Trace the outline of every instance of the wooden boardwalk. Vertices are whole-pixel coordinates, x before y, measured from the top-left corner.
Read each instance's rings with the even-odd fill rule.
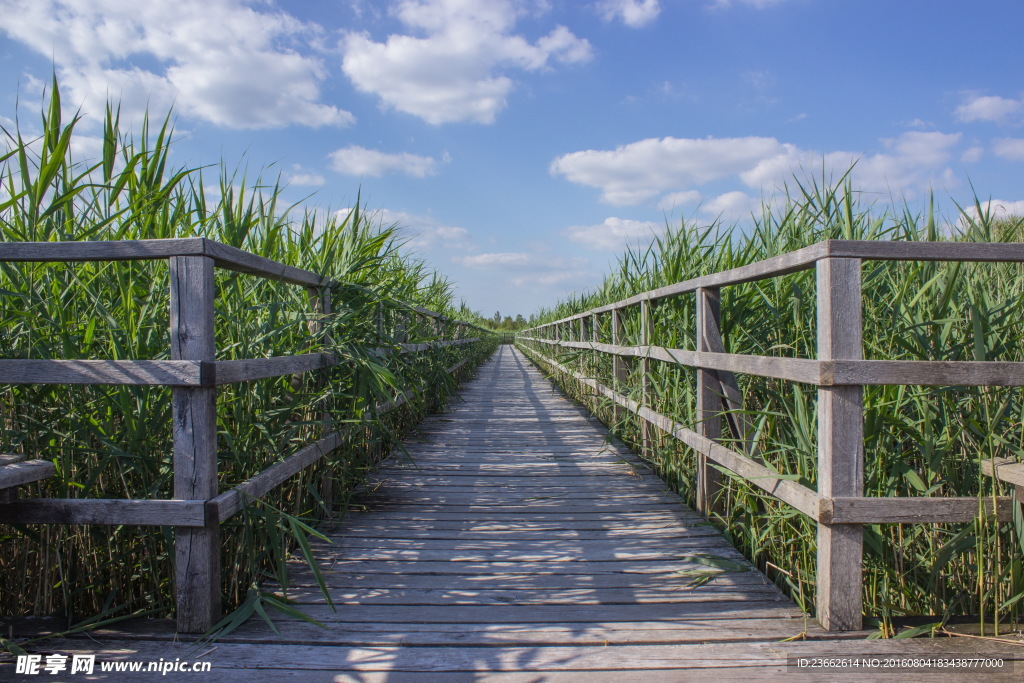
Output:
[[[96,653],[98,660],[206,660],[213,664],[216,680],[387,681],[664,681],[785,677],[795,680],[870,679],[885,672],[857,668],[837,676],[833,670],[813,672],[786,666],[791,659],[830,656],[886,658],[987,652],[1021,659],[1021,647],[968,639],[867,641],[864,633],[826,634],[657,478],[582,409],[562,396],[517,350],[505,345],[462,391],[462,401],[423,422],[420,436],[405,443],[408,453],[385,460],[354,510],[330,534],[333,543],[314,544],[336,610],[326,605],[309,570],[296,563],[288,595],[327,628],[276,615],[277,634],[257,617],[225,638],[198,651],[175,638],[170,622],[100,631],[91,641],[68,640],[43,646],[58,653]],[[935,669],[897,674],[902,680],[936,680]],[[155,680],[151,677],[112,674],[110,680]],[[1012,674],[983,674],[989,680],[1020,680]],[[177,674],[192,681],[206,676]]]

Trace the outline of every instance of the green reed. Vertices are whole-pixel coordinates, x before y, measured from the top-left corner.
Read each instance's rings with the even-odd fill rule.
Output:
[[[952,225],[941,224],[931,205],[921,214],[896,205],[865,204],[845,177],[838,182],[798,181],[745,228],[682,223],[656,239],[647,249],[630,249],[595,291],[575,295],[538,315],[539,323],[561,318],[647,290],[771,257],[826,239],[992,241],[1024,241],[1024,220],[995,220],[978,201]],[[978,496],[1008,495],[1008,489],[981,474],[981,461],[995,457],[1024,461],[1024,401],[1019,387],[874,386],[865,388],[865,496]],[[864,357],[868,359],[1024,361],[1024,268],[1019,264],[863,262]],[[893,634],[890,617],[917,616],[978,616],[984,630],[1018,621],[1024,601],[1024,525],[1018,505],[1013,522],[999,523],[984,515],[971,524],[873,524],[865,526],[864,574],[865,614],[881,619],[882,633]],[[815,523],[756,488],[727,475],[716,519],[726,536],[808,609],[812,609],[815,589]],[[808,358],[816,357],[815,283],[813,270],[722,288],[722,331],[727,352]],[[747,437],[771,468],[812,488],[817,478],[816,392],[812,386],[740,375],[745,411],[754,427]],[[651,360],[652,408],[688,425],[696,424],[694,371]],[[696,349],[694,296],[686,294],[654,305],[652,345]],[[694,503],[695,453],[668,438],[659,437],[648,457],[690,503]],[[560,354],[560,362],[611,385],[611,360],[577,352]],[[635,447],[641,439],[637,418],[598,401],[593,408],[610,424],[618,414],[615,432]],[[622,311],[626,345],[639,343],[639,306]],[[639,375],[635,364],[621,392],[640,399]],[[725,439],[741,450],[742,440],[725,428]],[[607,321],[600,332],[602,342],[611,340]]]
[[[303,550],[311,523],[345,513],[352,490],[422,414],[450,396],[457,382],[445,369],[470,355],[463,376],[495,346],[493,340],[421,354],[400,354],[399,343],[435,340],[439,331],[410,312],[413,304],[466,320],[469,313],[455,302],[450,283],[404,251],[395,228],[379,226],[359,205],[344,214],[305,212],[280,204],[282,189],[277,181],[250,180],[220,167],[216,197],[205,187],[211,171],[173,168],[169,155],[172,130],[169,117],[156,127],[147,119],[136,138],[122,133],[118,109],[107,107],[100,160],[77,162],[70,153],[79,120],[63,121],[56,80],[36,138],[3,129],[7,150],[0,152],[0,241],[113,240],[202,236],[332,278],[332,314],[317,321],[304,288],[218,269],[215,307],[217,358],[225,360],[331,350],[342,362],[325,372],[221,386],[216,399],[221,489],[233,487],[334,428],[346,436],[344,446],[223,525],[223,588],[228,609],[242,606],[241,616],[280,600],[260,593],[258,582],[268,575],[284,581],[285,560],[293,549]],[[97,498],[171,498],[172,486],[170,388],[162,387],[0,385],[0,451],[54,461],[58,476],[30,487],[22,496]],[[0,263],[0,358],[165,359],[169,357],[168,271],[165,260],[110,263]],[[23,525],[0,527],[0,615],[58,615],[70,623],[97,623],[130,615],[170,616],[173,612],[173,529],[160,527]],[[378,417],[371,408],[411,388],[417,396],[400,409]],[[309,323],[322,321],[325,333],[314,339]],[[441,332],[451,338],[456,328],[449,322]]]

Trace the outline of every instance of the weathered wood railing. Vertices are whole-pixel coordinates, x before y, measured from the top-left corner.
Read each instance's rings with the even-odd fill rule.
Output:
[[[18,499],[9,495],[0,502],[0,523],[157,525],[175,527],[175,585],[177,625],[180,632],[205,632],[221,617],[220,524],[338,447],[343,442],[341,433],[325,428],[323,437],[237,486],[219,493],[217,450],[216,399],[218,385],[282,376],[324,369],[340,362],[331,352],[236,360],[217,360],[214,333],[214,268],[221,268],[307,287],[315,317],[310,325],[311,343],[325,334],[324,318],[331,313],[331,279],[203,238],[98,242],[0,243],[0,262],[114,261],[168,259],[170,275],[170,360],[66,360],[0,359],[0,384],[88,384],[172,386],[173,500],[86,499]],[[481,338],[468,336],[471,330],[487,331],[426,309],[411,307],[402,315],[433,319],[438,337],[446,327],[454,327],[455,339],[399,344],[401,353],[418,353],[442,347],[477,343]],[[388,412],[411,400],[412,392],[404,392],[375,408],[378,415]],[[468,357],[447,369],[455,373]],[[407,341],[403,331],[398,341]]]
[[[863,389],[864,385],[991,386],[1024,386],[1024,362],[863,360],[862,353],[861,260],[997,262],[1024,262],[1024,244],[942,243],[830,240],[756,263],[670,285],[526,330],[518,335],[520,342],[555,348],[585,350],[612,355],[611,388],[526,345],[525,351],[612,401],[616,411],[628,410],[640,417],[642,448],[648,449],[652,426],[686,444],[698,454],[696,490],[698,509],[707,515],[721,476],[710,460],[817,521],[817,620],[828,630],[854,630],[862,627],[863,524],[894,523],[966,522],[975,519],[981,506],[1004,521],[1010,518],[1013,498],[864,497],[864,432]],[[813,268],[817,271],[817,360],[726,353],[720,331],[720,287],[780,276]],[[782,477],[758,457],[756,444],[744,443],[746,454],[721,445],[722,418],[733,421],[731,430],[740,442],[753,431],[744,422],[742,397],[733,372],[818,386],[818,480],[817,491]],[[697,423],[694,430],[650,409],[650,359],[696,368]],[[651,345],[651,305],[660,300],[692,292],[696,297],[696,351]],[[983,471],[1015,486],[1017,500],[1024,499],[1024,464],[1002,461],[983,464]],[[621,311],[640,306],[639,344],[623,346]],[[620,393],[627,376],[626,359],[640,359],[640,401]],[[600,325],[600,316],[610,316],[610,325]],[[602,341],[601,329],[609,329],[608,342]]]

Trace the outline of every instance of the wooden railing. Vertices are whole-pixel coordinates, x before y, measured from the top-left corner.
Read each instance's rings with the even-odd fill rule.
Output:
[[[0,523],[159,525],[175,527],[175,586],[177,625],[180,632],[205,632],[221,617],[220,524],[242,510],[248,502],[263,496],[341,445],[342,434],[325,427],[323,437],[235,487],[219,493],[217,450],[216,394],[219,385],[320,370],[340,362],[332,352],[236,360],[216,360],[214,317],[214,268],[221,268],[306,287],[315,316],[311,325],[311,343],[325,334],[324,318],[331,313],[331,280],[309,271],[287,265],[203,238],[97,242],[0,243],[0,262],[114,261],[168,259],[170,276],[170,360],[54,360],[0,359],[0,384],[86,384],[172,386],[173,500],[83,499],[20,499],[7,495],[0,499]],[[453,327],[455,339],[399,344],[401,353],[419,353],[442,347],[474,344],[482,339],[467,335],[485,330],[426,309],[409,307],[405,314],[433,320],[436,336]],[[414,397],[407,391],[376,407],[376,414],[388,413]],[[446,370],[453,373],[468,361],[468,356]]]
[[[864,497],[864,385],[909,385],[1024,386],[1024,362],[863,360],[862,351],[861,260],[926,261],[1024,262],[1024,244],[940,243],[830,240],[756,263],[666,286],[524,331],[517,336],[527,353],[613,402],[616,411],[627,410],[640,417],[642,449],[649,448],[652,426],[684,443],[698,454],[696,490],[697,509],[707,515],[720,483],[720,473],[709,460],[817,521],[817,620],[828,630],[855,630],[862,627],[863,524],[892,523],[965,522],[975,520],[981,506],[1002,520],[1010,519],[1013,497],[986,498]],[[758,356],[726,353],[720,330],[720,288],[811,269],[817,274],[817,359]],[[734,372],[818,386],[818,418],[817,491],[782,476],[758,457],[756,444],[745,443],[744,454],[720,444],[723,416],[739,442],[752,433]],[[691,428],[651,409],[650,360],[696,368],[696,425]],[[651,345],[651,307],[656,301],[686,294],[696,295],[696,351]],[[591,351],[612,356],[610,387],[529,346]],[[983,472],[1015,485],[1017,500],[1024,500],[1024,464],[1002,461],[983,464]],[[623,345],[622,311],[640,306],[639,344]],[[621,393],[627,378],[627,359],[639,359],[640,401]],[[610,325],[601,325],[601,316],[610,316]]]

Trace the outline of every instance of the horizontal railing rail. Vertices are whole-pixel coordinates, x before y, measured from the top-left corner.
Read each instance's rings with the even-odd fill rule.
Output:
[[[325,416],[322,437],[231,489],[219,492],[216,422],[216,390],[220,385],[312,372],[338,365],[340,358],[329,351],[263,358],[216,360],[214,333],[214,268],[221,268],[306,287],[316,317],[310,322],[311,342],[327,334],[323,318],[331,314],[331,287],[340,284],[310,271],[284,264],[205,238],[188,238],[98,242],[0,242],[0,262],[43,262],[168,260],[170,275],[170,360],[108,360],[0,359],[0,384],[80,384],[172,387],[174,497],[170,500],[12,498],[9,494],[0,501],[0,522],[18,524],[114,524],[174,526],[176,616],[179,632],[206,632],[220,617],[220,524],[339,447],[344,441],[344,428],[335,432]],[[421,307],[403,306],[395,347],[370,349],[378,358],[392,354],[417,354],[478,343],[491,334],[483,328]],[[406,326],[412,316],[432,321],[434,335],[444,337],[446,328],[453,326],[455,339],[437,338],[427,342],[408,343]],[[416,394],[405,390],[392,399],[373,405],[373,413],[379,417],[411,401]],[[469,355],[446,369],[450,374],[459,371],[470,359]],[[377,327],[380,332],[384,321],[378,307]]]
[[[626,410],[640,418],[642,450],[648,451],[653,427],[694,449],[698,458],[695,486],[698,510],[708,516],[722,480],[717,465],[817,521],[817,620],[828,630],[854,630],[862,627],[863,523],[968,522],[981,512],[1010,520],[1014,498],[864,497],[863,386],[875,385],[978,386],[1024,386],[1024,362],[863,360],[861,270],[863,260],[981,262],[1024,262],[1024,244],[948,243],[829,240],[755,263],[658,288],[526,330],[516,336],[523,349],[536,360],[592,390],[613,405],[616,417]],[[720,288],[790,274],[814,268],[817,272],[817,359],[726,353],[721,333]],[[818,482],[816,490],[787,478],[758,456],[757,445],[744,440],[754,432],[751,415],[744,408],[736,373],[815,385],[818,392]],[[651,409],[651,360],[696,368],[697,423],[689,427]],[[652,345],[651,307],[656,301],[686,294],[696,295],[696,351]],[[584,351],[611,356],[611,387],[560,362],[549,354],[560,349]],[[1024,500],[1024,464],[1004,462],[982,468],[988,475],[1015,485],[1017,500]],[[639,344],[623,345],[623,309],[639,307]],[[639,360],[639,401],[623,394],[630,363]],[[744,453],[721,444],[723,419],[742,446]]]

